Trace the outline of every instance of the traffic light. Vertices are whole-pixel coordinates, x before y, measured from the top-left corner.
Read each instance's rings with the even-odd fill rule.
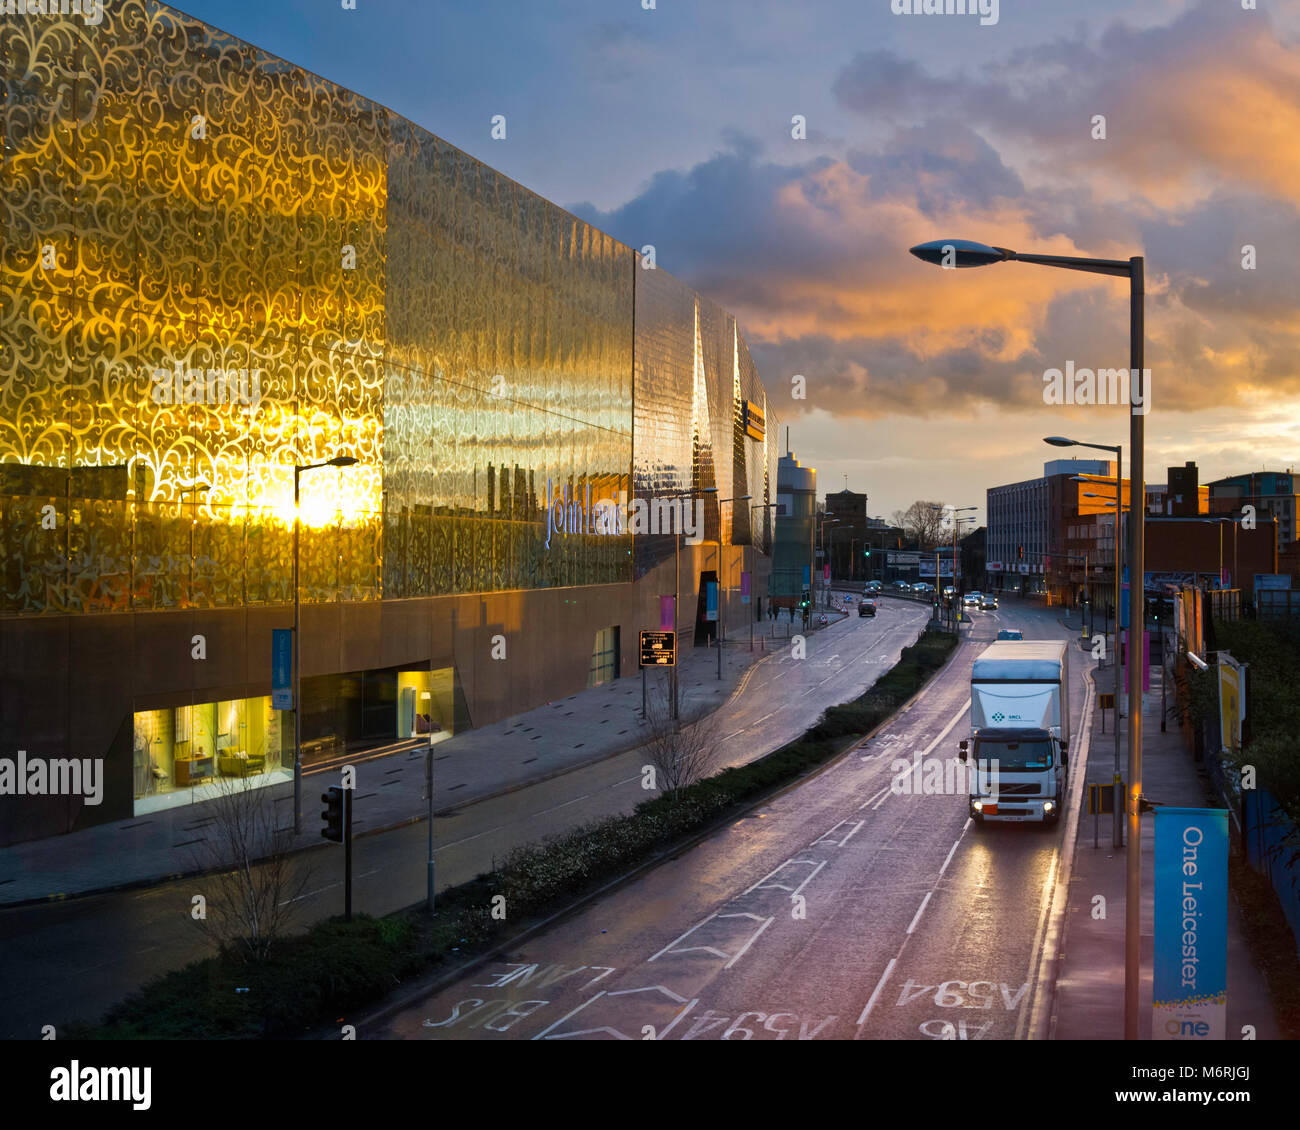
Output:
[[[344,836],[344,790],[338,786],[331,786],[320,798],[326,806],[320,815],[324,824],[321,833],[322,838],[342,844]]]
[[[1018,548],[1018,558],[1021,562],[1024,560],[1024,548],[1021,544]]]
[[[864,550],[864,557],[870,558],[871,554],[871,550],[868,548]]]
[[[801,595],[800,603],[800,607],[804,609],[808,608],[810,604],[810,594],[805,590]]]

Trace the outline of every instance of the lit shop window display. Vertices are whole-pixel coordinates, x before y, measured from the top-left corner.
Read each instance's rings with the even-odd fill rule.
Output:
[[[283,752],[291,752],[293,736],[285,734],[287,714],[272,710],[270,695],[137,712],[134,716],[134,811],[138,814],[204,799],[224,781],[238,780],[261,785],[287,779],[291,774],[282,768]]]

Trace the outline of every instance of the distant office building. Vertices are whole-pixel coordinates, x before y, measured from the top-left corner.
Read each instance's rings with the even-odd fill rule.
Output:
[[[777,465],[777,507],[769,590],[774,597],[794,598],[810,588],[811,572],[814,562],[813,544],[815,539],[816,505],[816,469],[802,466],[797,458],[788,453],[779,457]]]
[[[1257,516],[1271,516],[1276,519],[1280,547],[1297,540],[1297,501],[1300,495],[1297,484],[1298,476],[1289,469],[1284,472],[1259,471],[1246,473],[1217,480],[1208,484],[1210,513],[1240,517],[1245,506],[1254,506]]]
[[[1041,478],[987,489],[986,569],[991,587],[1004,590],[1029,591],[1041,590],[1054,553],[1063,554],[1063,516],[1078,494],[1078,485],[1069,481],[1076,475],[1113,473],[1113,462],[1077,458],[1046,461]]]

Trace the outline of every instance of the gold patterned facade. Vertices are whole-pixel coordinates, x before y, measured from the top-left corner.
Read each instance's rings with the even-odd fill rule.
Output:
[[[542,510],[547,482],[608,495],[628,488],[631,461],[632,251],[380,106],[159,4],[127,0],[109,5],[99,26],[66,17],[0,16],[3,154],[0,206],[0,613],[27,614],[237,606],[291,599],[294,466],[350,455],[358,464],[303,473],[301,580],[304,600],[337,601],[625,580],[631,577],[628,539],[577,537],[546,548]]]
[[[631,581],[671,553],[671,538],[618,536],[551,535],[545,509],[554,495],[593,500],[718,488],[708,503],[706,537],[768,544],[762,517],[737,502],[722,519],[716,498],[746,495],[765,503],[774,481],[776,418],[764,443],[744,436],[742,401],[767,401],[734,318],[661,270],[640,270],[634,251],[383,107],[173,10],[146,0],[115,0],[93,27],[76,16],[0,16],[0,616],[237,607],[291,601],[294,467],[347,455],[357,464],[302,473],[301,591],[304,601],[350,601]]]

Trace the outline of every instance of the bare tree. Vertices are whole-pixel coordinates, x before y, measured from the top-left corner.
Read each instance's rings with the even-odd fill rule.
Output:
[[[655,771],[656,781],[661,790],[675,798],[681,790],[708,775],[714,761],[719,743],[716,712],[707,714],[693,723],[684,724],[672,719],[670,700],[666,693],[653,696],[647,703],[647,724],[648,736],[642,747]]]
[[[945,522],[943,511],[931,508],[942,506],[938,501],[916,500],[904,511],[895,511],[893,515],[894,524],[903,528],[910,539],[915,540],[921,550],[931,550],[944,539]]]
[[[213,872],[200,879],[200,892],[205,902],[204,915],[195,917],[199,928],[219,949],[250,960],[262,959],[290,930],[295,900],[305,892],[311,873],[308,865],[291,851],[294,837],[291,826],[278,826],[271,787],[260,787],[252,777],[220,777],[210,786],[216,794],[203,808],[212,820],[202,847],[196,852],[201,869]]]

